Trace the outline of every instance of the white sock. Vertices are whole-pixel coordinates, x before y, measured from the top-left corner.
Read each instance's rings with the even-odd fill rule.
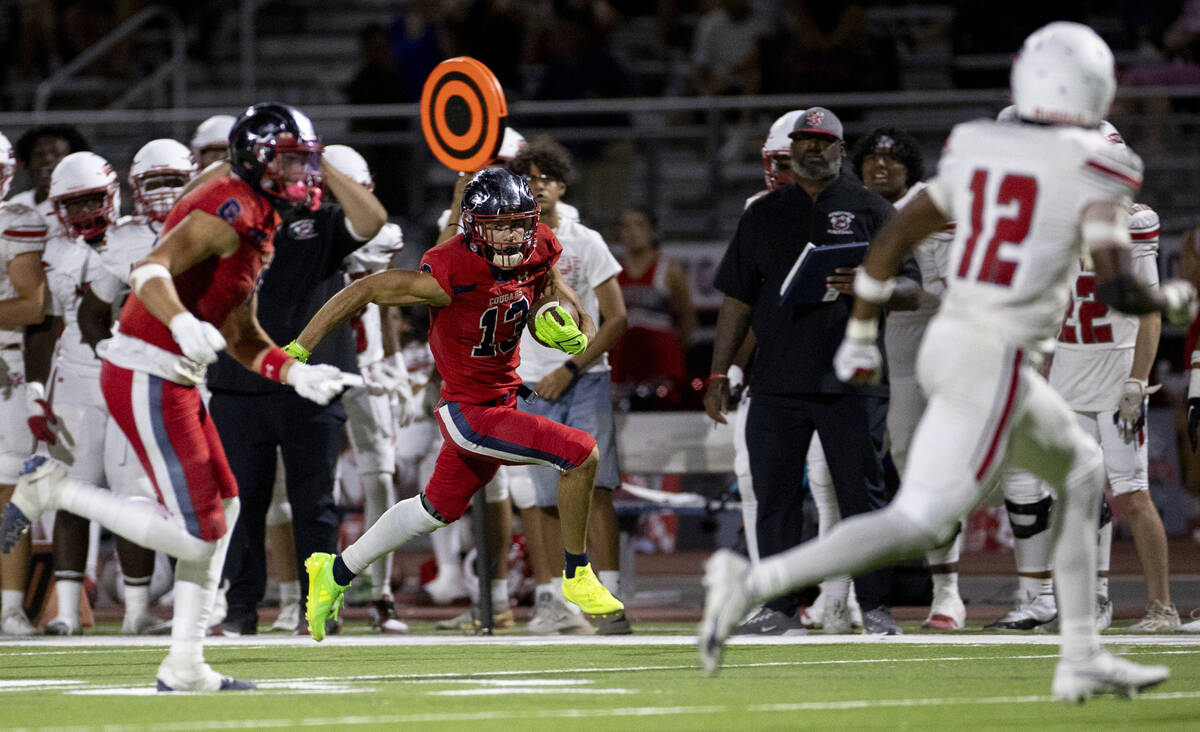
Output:
[[[1052,595],[1054,592],[1054,577],[1041,579],[1037,579],[1038,585],[1038,589],[1037,594],[1042,595]]]
[[[139,619],[148,615],[150,588],[149,583],[150,577],[143,578],[127,578],[124,587],[125,602],[125,618]]]
[[[141,546],[164,552],[181,560],[202,561],[211,556],[212,544],[188,533],[181,520],[171,515],[163,505],[146,499],[125,497],[99,487],[73,479],[65,479],[61,488],[59,508],[100,523],[113,532]]]
[[[560,575],[552,578],[550,583],[553,593],[558,598],[563,598],[562,590],[563,580],[564,578]]]
[[[280,608],[284,607],[290,604],[294,604],[299,602],[301,595],[300,580],[292,580],[290,581],[284,581],[279,583],[280,599]]]
[[[847,602],[852,583],[849,576],[844,575],[839,577],[822,582],[820,585],[823,601],[825,608],[830,601],[836,601]]]
[[[1110,521],[1098,531],[1097,556],[1097,572],[1106,575],[1110,569],[1111,552],[1113,537],[1113,525]],[[1097,576],[1097,592],[1100,597],[1108,598],[1108,576]]]
[[[5,617],[22,612],[24,592],[20,590],[15,590],[5,589],[0,592],[0,617]]]
[[[535,603],[538,603],[538,598],[543,596],[546,594],[552,594],[557,591],[552,580],[551,582],[537,585],[535,588],[534,598],[535,596]]]
[[[366,531],[360,539],[343,551],[342,558],[348,569],[355,574],[360,574],[372,562],[418,536],[428,534],[446,525],[429,514],[423,506],[421,496],[415,496],[398,503],[383,514],[377,522]]]
[[[934,594],[957,594],[958,590],[958,572],[947,572],[945,573],[935,573],[931,575]]]
[[[444,581],[448,578],[456,578],[462,575],[462,553],[462,534],[457,525],[451,525],[451,527],[434,531],[430,538],[437,565],[438,577]]]
[[[507,579],[493,579],[490,583],[493,612],[499,612],[507,609],[509,604],[509,596]]]
[[[55,583],[58,611],[57,616],[77,625],[80,620],[80,597],[82,582],[78,580],[58,579]]]
[[[1105,474],[1100,451],[1093,446],[1091,450],[1080,455],[1057,493],[1055,509],[1052,520],[1055,530],[1054,569],[1063,659],[1082,662],[1100,651],[1099,635],[1094,621],[1096,566],[1096,522],[1105,479]]]
[[[621,597],[620,588],[620,574],[619,570],[602,570],[597,572],[597,576],[601,583],[614,597]]]
[[[239,498],[223,499],[228,529],[223,537],[212,543],[212,548],[208,557],[202,561],[180,560],[176,563],[173,618],[170,647],[168,658],[189,666],[204,663],[202,644],[209,625],[209,618],[220,582],[227,549],[240,508]]]

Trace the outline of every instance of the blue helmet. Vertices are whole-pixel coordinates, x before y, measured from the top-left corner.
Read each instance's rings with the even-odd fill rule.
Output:
[[[535,234],[541,210],[524,179],[504,168],[486,168],[475,175],[463,191],[461,222],[467,244],[492,265],[501,269],[513,269],[523,264],[532,252],[536,244]]]
[[[229,143],[231,170],[276,205],[303,206],[314,210],[319,206],[323,147],[310,119],[294,107],[280,103],[258,103],[246,109],[234,124],[230,132]]]

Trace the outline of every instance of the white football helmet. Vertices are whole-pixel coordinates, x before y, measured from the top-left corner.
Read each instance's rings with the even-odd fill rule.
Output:
[[[1012,105],[1010,104],[1002,109],[997,115],[996,122],[1003,123],[1012,123],[1020,121],[1017,111],[1016,105]]]
[[[353,148],[346,145],[334,144],[324,147],[324,156],[327,162],[341,172],[373,192],[375,186],[371,172],[365,159]]]
[[[1032,33],[1025,41],[1012,66],[1011,83],[1013,99],[1020,118],[1090,127],[1096,127],[1107,113],[1114,97],[1116,86],[1113,54],[1105,42],[1087,25],[1057,20]]]
[[[197,126],[190,143],[194,155],[199,159],[203,150],[219,147],[227,149],[229,142],[229,136],[236,119],[230,115],[215,115],[203,121]]]
[[[196,174],[197,166],[191,151],[180,142],[166,137],[147,142],[134,156],[129,175],[129,181],[133,199],[135,213],[160,222],[165,221],[169,212],[189,180]]]
[[[523,135],[510,127],[506,127],[504,133],[498,152],[494,160],[494,164],[506,164],[514,158],[526,144],[526,140]]]
[[[792,110],[781,116],[772,123],[761,149],[764,177],[767,190],[773,191],[787,184],[794,182],[794,175],[791,166],[791,146],[792,140],[789,134],[794,127],[796,119],[803,114],[806,110]]]
[[[63,158],[52,172],[49,196],[57,216],[67,231],[75,236],[92,239],[103,234],[109,226],[115,224],[119,215],[120,203],[119,185],[117,175],[105,159],[91,152],[75,152]],[[73,199],[102,193],[102,200],[98,207],[72,212],[69,205]]]
[[[2,133],[0,133],[0,201],[2,201],[8,194],[16,168],[16,161],[13,147],[7,137]]]

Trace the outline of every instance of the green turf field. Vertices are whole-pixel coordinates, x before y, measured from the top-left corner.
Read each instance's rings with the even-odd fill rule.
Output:
[[[523,639],[510,636],[485,639],[423,635],[403,637],[339,636],[319,645],[305,639],[260,637],[222,640],[209,645],[207,659],[221,672],[260,683],[260,691],[203,695],[166,695],[153,693],[154,672],[163,655],[165,641],[100,637],[0,643],[0,727],[136,730],[327,728],[585,730],[907,729],[1200,729],[1200,641],[1190,636],[1106,637],[1110,649],[1140,661],[1170,665],[1172,680],[1136,700],[1100,699],[1072,707],[1048,699],[1057,648],[1049,636],[919,635],[829,644],[820,636],[731,645],[720,677],[702,677],[690,638],[648,626],[632,638]]]

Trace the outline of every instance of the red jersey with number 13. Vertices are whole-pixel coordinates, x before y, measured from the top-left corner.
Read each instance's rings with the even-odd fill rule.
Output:
[[[480,255],[470,250],[461,234],[433,247],[422,257],[421,270],[431,274],[451,298],[450,305],[432,309],[429,344],[443,381],[441,395],[446,401],[481,404],[509,395],[521,382],[515,370],[520,362],[519,345],[529,309],[545,288],[549,271],[558,260],[563,248],[548,226],[540,223],[535,232],[536,247],[525,263],[515,270],[496,270]]]
[[[173,277],[173,283],[183,305],[196,317],[219,328],[233,309],[247,301],[254,291],[261,273],[273,257],[273,238],[280,219],[268,202],[241,179],[230,176],[207,181],[177,201],[164,224],[160,240],[193,210],[199,210],[219,217],[234,227],[239,237],[239,248],[226,257],[210,256]],[[136,294],[131,294],[120,314],[119,331],[176,354],[182,354],[166,325],[150,314]]]

